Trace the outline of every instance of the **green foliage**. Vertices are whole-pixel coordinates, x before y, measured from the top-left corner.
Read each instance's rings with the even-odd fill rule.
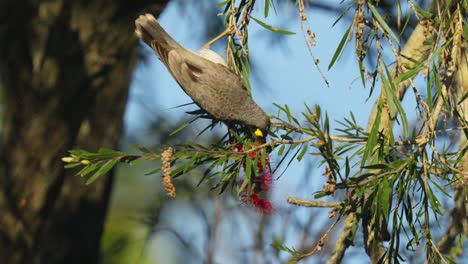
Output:
[[[394,33],[387,23],[386,24],[385,20],[380,14],[374,6],[369,1],[367,4],[374,17],[378,21],[378,25],[380,25],[384,30],[383,34],[384,33],[385,33],[389,34],[392,37],[395,42],[399,44],[399,39]]]
[[[289,31],[272,26],[254,17],[251,17],[253,20],[263,27],[276,33],[288,35],[292,35],[296,33]]]

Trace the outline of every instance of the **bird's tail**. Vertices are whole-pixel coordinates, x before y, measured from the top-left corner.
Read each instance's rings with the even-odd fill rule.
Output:
[[[181,47],[161,26],[157,20],[155,19],[153,15],[149,14],[144,14],[146,15],[141,15],[136,19],[135,24],[136,27],[135,32],[138,37],[145,42],[148,46],[152,47],[156,43],[166,45],[172,48]]]

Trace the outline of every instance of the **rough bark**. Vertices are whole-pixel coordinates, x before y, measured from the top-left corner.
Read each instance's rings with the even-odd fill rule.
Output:
[[[162,1],[72,1],[59,0],[43,1],[9,0],[0,2],[0,85],[1,93],[0,186],[0,263],[99,263],[100,239],[112,184],[112,176],[103,177],[91,186],[85,186],[83,179],[73,176],[73,172],[65,171],[60,160],[72,148],[95,150],[100,147],[116,147],[120,136],[123,113],[136,52],[136,40],[133,36],[133,19],[146,8],[158,15],[168,0]]]

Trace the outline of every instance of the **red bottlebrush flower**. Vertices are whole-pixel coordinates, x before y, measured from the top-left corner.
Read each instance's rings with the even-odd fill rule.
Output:
[[[255,193],[251,194],[247,202],[253,205],[256,209],[265,214],[269,214],[272,213],[273,209],[273,206],[271,201],[265,200],[261,198]]]
[[[266,157],[265,167],[263,167],[260,160],[257,164],[258,169],[259,167],[260,174],[253,177],[253,182],[254,180],[255,187],[252,194],[248,197],[244,196],[244,201],[253,205],[254,208],[265,214],[270,214],[273,210],[273,206],[272,202],[265,199],[260,198],[259,193],[268,191],[271,189],[272,179],[270,165],[269,160],[269,156]],[[246,188],[245,192],[249,191]]]
[[[238,143],[239,144],[235,144],[233,147],[232,145],[232,149],[238,152],[242,153],[244,152],[244,148],[243,148],[242,144]]]
[[[270,189],[271,188],[272,180],[271,175],[269,171],[265,172],[262,175],[255,177],[255,184],[257,184],[259,188],[261,188],[262,191],[266,191]]]
[[[257,158],[257,162],[256,164],[259,174],[252,177],[253,182],[255,185],[255,187],[250,195],[248,195],[249,191],[247,185],[243,192],[242,196],[243,196],[242,200],[246,203],[250,204],[259,211],[265,214],[270,214],[273,210],[273,206],[272,202],[264,199],[260,198],[259,193],[268,191],[271,187],[272,180],[270,162],[270,158],[268,153],[265,158],[265,164],[262,164],[261,158]],[[245,152],[244,147],[240,144],[236,144],[231,148],[238,152],[243,153]],[[259,152],[260,151],[254,151],[249,154],[249,158],[254,160]],[[237,182],[240,185],[244,182],[241,180]],[[244,169],[246,165],[245,162],[243,165]]]
[[[250,195],[249,200],[248,202],[252,204],[253,205],[255,206],[253,207],[257,207],[261,199],[260,198],[257,194],[254,193]]]
[[[259,206],[257,207],[263,212],[261,213],[267,214],[271,214],[273,210],[273,205],[271,201],[265,200],[261,200],[261,202]]]

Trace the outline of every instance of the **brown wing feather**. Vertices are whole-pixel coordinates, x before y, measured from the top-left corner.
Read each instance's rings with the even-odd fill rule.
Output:
[[[172,48],[165,43],[164,43],[160,41],[152,41],[151,46],[155,51],[160,59],[166,66],[173,76],[175,77],[171,69],[171,67],[169,67],[169,53],[172,51],[177,52]],[[179,64],[181,68],[189,77],[193,82],[197,82],[199,80],[198,76],[204,72],[198,67],[193,64],[186,61],[179,61]]]
[[[153,40],[152,42],[151,40],[151,46],[153,49],[158,55],[158,56],[163,63],[168,67],[168,55],[170,51],[172,48],[165,43],[164,43],[160,41]]]
[[[199,80],[199,76],[204,73],[203,72],[202,69],[196,66],[185,61],[185,65],[187,66],[187,72],[189,76],[193,82],[198,82]]]

